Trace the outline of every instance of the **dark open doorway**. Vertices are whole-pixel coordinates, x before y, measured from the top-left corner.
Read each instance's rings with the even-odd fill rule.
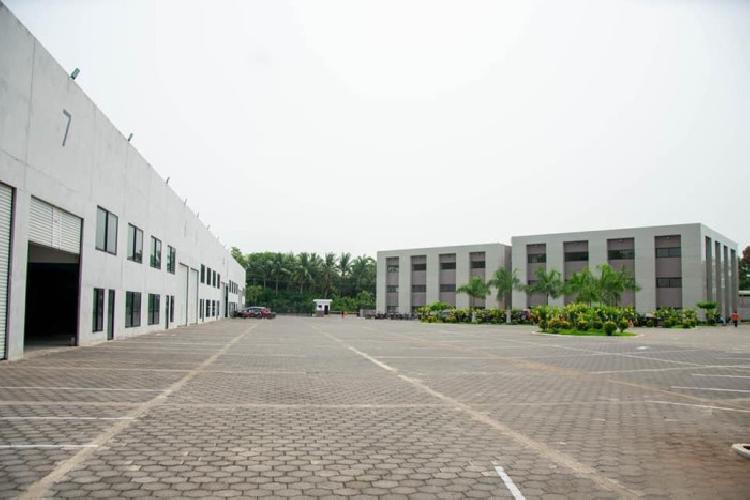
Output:
[[[59,346],[77,345],[80,280],[79,276],[79,255],[29,243],[27,275],[26,280],[26,301],[24,343],[26,351]]]

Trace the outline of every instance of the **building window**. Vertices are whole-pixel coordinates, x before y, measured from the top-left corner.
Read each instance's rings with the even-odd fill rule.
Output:
[[[200,319],[203,319],[204,317],[204,299],[200,299],[199,302],[199,315]]]
[[[588,261],[589,257],[588,251],[573,251],[569,252],[565,252],[564,257],[564,262],[571,262]]]
[[[389,293],[397,293],[399,288],[398,285],[386,285],[386,292]]]
[[[205,302],[205,315],[206,317],[210,317],[210,302],[211,301],[207,300]]]
[[[444,262],[440,263],[440,269],[443,270],[452,270],[456,269],[456,263],[454,262]]]
[[[386,258],[386,267],[387,273],[398,273],[399,271],[399,258],[397,257]]]
[[[665,248],[656,248],[656,258],[668,258],[681,257],[681,247],[669,247]]]
[[[527,262],[530,263],[546,263],[546,254],[528,254],[527,257]]]
[[[99,332],[103,330],[104,308],[104,300],[105,290],[101,289],[95,288],[93,298],[93,321],[92,332]]]
[[[678,277],[672,278],[656,278],[656,288],[682,288],[682,278]]]
[[[412,270],[415,271],[425,271],[426,269],[426,263],[416,263],[412,265]]]
[[[151,267],[159,269],[161,268],[161,259],[162,245],[161,240],[151,235],[151,242],[150,263]]]
[[[128,240],[127,259],[134,262],[142,263],[143,239],[143,231],[131,224],[128,224]]]
[[[125,312],[126,316],[125,321],[125,327],[138,327],[141,323],[141,292],[126,292],[126,299]]]
[[[624,249],[620,250],[608,250],[608,260],[633,260],[635,256],[634,249]]]
[[[471,268],[474,269],[485,269],[485,261],[471,261]]]
[[[412,285],[412,292],[415,293],[425,293],[426,291],[426,285]]]
[[[386,308],[386,312],[389,313],[397,313],[398,311],[398,306],[387,306]]]
[[[440,284],[440,292],[455,292],[456,288],[455,282],[454,284]]]
[[[201,265],[201,269],[200,280],[201,283],[205,283],[205,273],[206,269],[205,265]]]
[[[176,270],[176,251],[174,247],[168,245],[167,254],[167,271],[172,274],[175,274]]]
[[[103,208],[97,207],[96,243],[96,249],[116,255],[117,237],[117,229],[118,219],[115,215]]]
[[[213,287],[217,287],[217,274],[215,270],[213,270],[213,275],[212,279]]]
[[[174,322],[174,306],[175,298],[173,295],[170,297],[169,312],[169,320],[170,322]]]
[[[160,295],[156,294],[148,294],[148,324],[151,325],[158,324],[160,320]]]

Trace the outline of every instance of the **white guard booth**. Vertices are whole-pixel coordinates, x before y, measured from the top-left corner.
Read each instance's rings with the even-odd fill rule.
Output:
[[[325,316],[330,312],[331,308],[332,299],[314,299],[313,301],[315,304],[315,312],[316,316]]]

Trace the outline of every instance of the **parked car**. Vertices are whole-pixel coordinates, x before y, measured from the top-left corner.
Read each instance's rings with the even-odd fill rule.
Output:
[[[276,314],[269,309],[265,307],[257,306],[252,306],[239,310],[235,313],[235,317],[239,317],[245,319],[249,318],[266,319],[274,319]]]

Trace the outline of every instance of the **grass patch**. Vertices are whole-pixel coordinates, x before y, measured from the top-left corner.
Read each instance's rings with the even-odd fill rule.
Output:
[[[550,332],[543,332],[552,335],[559,335],[582,336],[606,336],[605,330],[600,330],[592,329],[588,330],[566,329],[561,329],[558,334],[554,334]],[[618,332],[614,332],[612,336],[621,337],[629,337],[636,336],[636,334],[628,332]]]

